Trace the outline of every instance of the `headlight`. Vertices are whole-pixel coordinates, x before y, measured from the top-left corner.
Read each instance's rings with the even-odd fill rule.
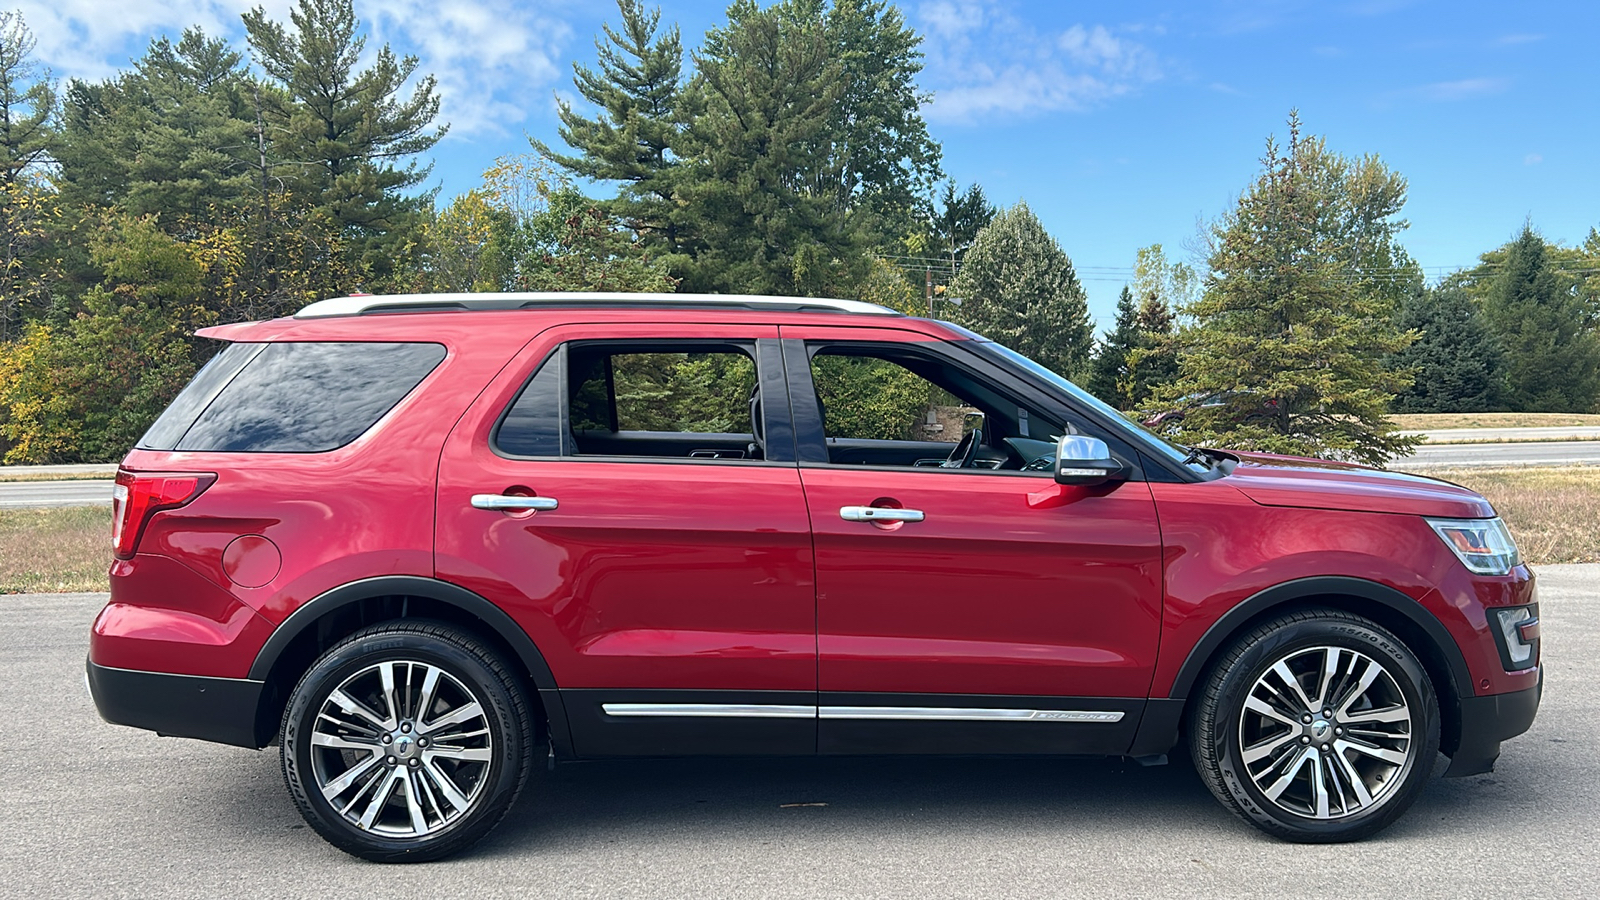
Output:
[[[1426,521],[1469,570],[1477,574],[1503,576],[1522,561],[1513,538],[1499,517],[1490,519],[1446,519],[1428,518]]]

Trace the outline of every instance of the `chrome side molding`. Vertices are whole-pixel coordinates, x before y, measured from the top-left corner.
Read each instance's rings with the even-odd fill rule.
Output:
[[[998,708],[816,706],[794,705],[631,703],[604,703],[601,708],[610,717],[814,718],[841,720],[932,721],[1118,723],[1126,716],[1122,711],[1049,710]]]

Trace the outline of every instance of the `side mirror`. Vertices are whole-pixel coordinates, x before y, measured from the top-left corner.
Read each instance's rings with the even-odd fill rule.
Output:
[[[1101,439],[1079,435],[1066,435],[1061,438],[1057,450],[1055,464],[1055,481],[1060,484],[1073,486],[1090,487],[1126,477],[1123,465],[1111,456],[1108,446]]]

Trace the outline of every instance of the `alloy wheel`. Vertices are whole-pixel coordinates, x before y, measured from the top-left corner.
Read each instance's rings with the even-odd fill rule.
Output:
[[[1341,819],[1384,805],[1415,763],[1414,716],[1395,677],[1371,656],[1345,647],[1318,646],[1290,652],[1265,669],[1248,691],[1239,720],[1240,759],[1253,784],[1269,802],[1294,815],[1321,820]]]
[[[462,681],[435,664],[408,660],[389,660],[368,666],[343,679],[321,704],[310,738],[311,766],[317,789],[338,814],[358,829],[388,838],[419,838],[435,834],[451,826],[470,811],[487,784],[495,750],[485,707]]]

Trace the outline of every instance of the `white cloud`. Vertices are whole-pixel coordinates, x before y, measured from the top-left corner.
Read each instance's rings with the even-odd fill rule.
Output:
[[[538,5],[509,0],[452,0],[446,4],[424,0],[368,0],[358,10],[367,16],[378,42],[387,41],[420,56],[419,73],[435,75],[442,104],[441,118],[451,123],[451,135],[506,134],[526,118],[530,108],[552,104],[550,89],[563,77],[566,68],[558,61],[571,30],[564,22],[540,13]]]
[[[453,135],[513,132],[534,105],[551,103],[549,91],[564,74],[559,52],[572,33],[565,23],[541,11],[543,6],[511,0],[452,0],[442,3],[419,0],[357,0],[356,12],[368,37],[367,58],[386,41],[400,55],[411,53],[421,58],[417,73],[435,75],[442,103],[441,120],[451,122]],[[14,0],[37,39],[36,58],[58,76],[96,79],[110,77],[142,53],[145,42],[161,34],[176,38],[186,27],[197,26],[214,36],[227,36],[243,51],[242,13],[259,5],[273,18],[286,23],[293,0]]]
[[[1538,42],[1544,39],[1545,35],[1539,34],[1517,33],[1503,35],[1494,42],[1502,46],[1518,45]]]
[[[1410,93],[1427,100],[1448,102],[1466,100],[1503,93],[1510,83],[1505,79],[1484,77],[1432,83],[1413,89]]]
[[[1524,159],[1524,165],[1529,166],[1537,165],[1543,162],[1543,158],[1541,154],[1535,153],[1528,153]]]
[[[212,35],[231,35],[242,31],[239,15],[258,4],[259,0],[51,0],[13,0],[37,40],[36,57],[59,76],[91,78],[106,78],[128,64],[128,40],[166,34],[176,38],[186,27],[197,26]],[[271,14],[285,14],[289,0],[272,0],[262,3]],[[142,45],[132,49],[134,57],[142,54]]]
[[[1041,30],[1012,15],[1008,5],[990,0],[928,0],[915,12],[926,33],[927,65],[922,83],[935,94],[925,113],[931,121],[968,122],[990,115],[1021,116],[1062,111],[1081,111],[1132,92],[1162,76],[1159,58],[1147,47],[1123,35],[1130,29],[1076,23],[1062,30]]]

